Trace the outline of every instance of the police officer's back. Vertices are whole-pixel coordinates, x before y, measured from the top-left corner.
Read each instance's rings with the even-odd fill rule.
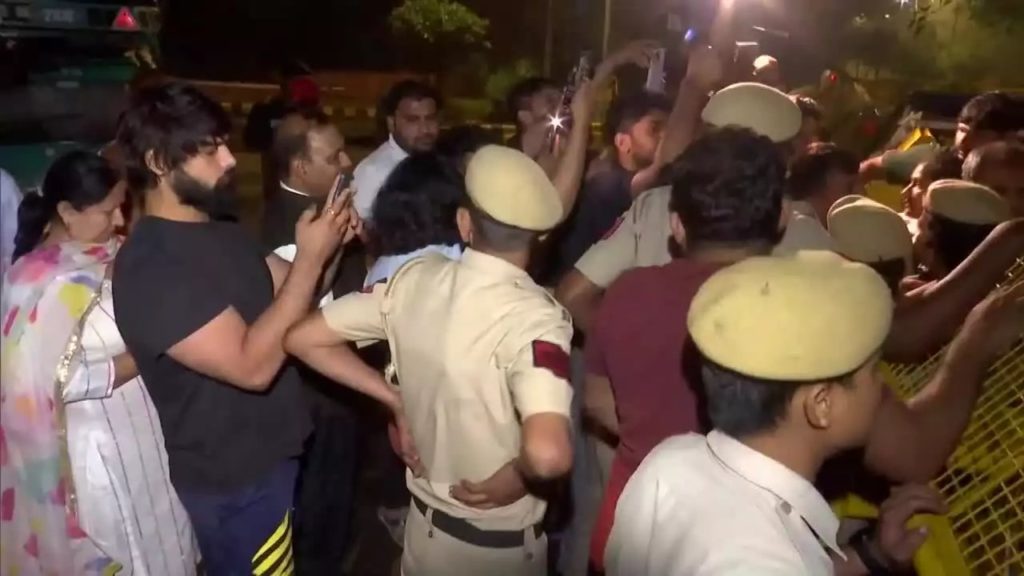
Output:
[[[412,260],[388,280],[361,294],[349,295],[323,309],[322,317],[298,328],[289,339],[289,349],[317,368],[331,370],[309,350],[317,322],[345,341],[388,340],[401,399],[400,414],[418,449],[421,476],[407,475],[413,499],[406,530],[402,572],[410,576],[426,574],[546,574],[546,541],[540,526],[547,502],[522,488],[527,480],[547,480],[566,474],[571,466],[569,415],[568,353],[572,329],[567,312],[526,274],[530,248],[537,235],[553,228],[561,218],[562,206],[555,189],[539,166],[519,151],[490,145],[475,154],[467,169],[468,200],[458,215],[459,230],[469,246],[459,263],[437,255]]]

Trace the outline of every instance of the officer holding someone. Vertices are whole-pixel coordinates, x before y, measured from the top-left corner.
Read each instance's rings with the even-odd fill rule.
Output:
[[[553,228],[562,219],[562,202],[544,171],[524,154],[509,148],[488,145],[472,156],[466,174],[468,199],[457,215],[458,230],[469,247],[458,262],[437,255],[418,258],[405,265],[386,282],[334,302],[299,325],[287,336],[286,349],[329,377],[381,401],[393,411],[412,500],[406,527],[402,571],[408,576],[462,574],[517,575],[547,574],[547,542],[540,525],[548,502],[527,491],[526,485],[562,477],[571,468],[569,354],[572,327],[567,312],[525,272],[535,238]],[[360,361],[346,343],[387,340],[393,360],[385,375],[402,384],[394,389],[383,376]]]

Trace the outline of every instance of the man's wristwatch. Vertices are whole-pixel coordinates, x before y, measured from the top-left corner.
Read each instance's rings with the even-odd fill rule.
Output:
[[[888,566],[888,563],[874,544],[872,540],[874,533],[874,525],[869,525],[856,532],[851,538],[849,542],[851,546],[860,559],[863,565],[867,568],[869,576],[888,576],[892,573]]]

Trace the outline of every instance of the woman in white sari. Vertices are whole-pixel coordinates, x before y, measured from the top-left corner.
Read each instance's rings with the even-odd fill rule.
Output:
[[[155,410],[114,322],[109,270],[120,242],[114,231],[125,224],[120,209],[125,197],[124,185],[104,159],[85,152],[73,152],[56,160],[44,180],[42,195],[27,196],[20,208],[14,263],[3,279],[2,323],[2,399],[0,403],[0,466],[0,572],[20,575],[51,574],[93,574],[194,576],[199,555],[188,517],[170,483],[163,437]]]

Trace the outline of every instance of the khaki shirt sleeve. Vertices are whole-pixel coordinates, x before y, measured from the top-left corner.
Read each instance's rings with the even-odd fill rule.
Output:
[[[373,285],[361,292],[351,293],[324,306],[321,310],[328,327],[348,341],[359,342],[377,341],[386,339],[383,316],[383,309],[387,284],[382,282]]]
[[[569,354],[572,331],[571,325],[564,314],[552,313],[548,318],[544,318],[513,335],[503,347],[507,352],[508,364],[505,368],[513,402],[522,419],[541,413],[554,413],[569,416],[572,394],[570,382],[570,358]],[[499,354],[499,362],[503,361]]]
[[[601,288],[607,288],[624,272],[636,266],[636,260],[638,252],[638,235],[637,231],[638,203],[634,202],[633,206],[619,219],[608,234],[589,249],[575,264],[575,268],[589,280]]]

